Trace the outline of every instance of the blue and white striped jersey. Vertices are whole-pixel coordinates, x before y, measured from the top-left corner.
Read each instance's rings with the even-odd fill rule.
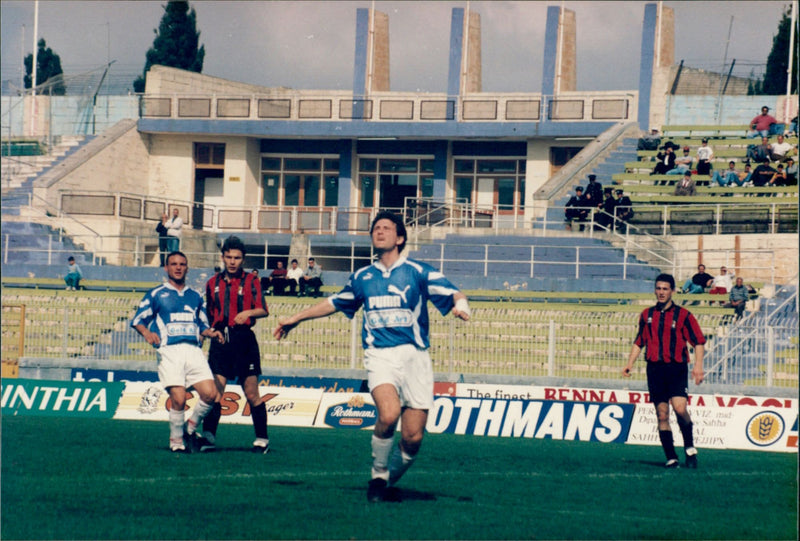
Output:
[[[336,310],[342,311],[348,318],[352,318],[361,306],[364,311],[362,337],[363,348],[391,347],[410,343],[422,349],[429,348],[429,321],[426,303],[429,299],[444,316],[454,307],[453,295],[459,291],[443,274],[427,264],[401,257],[389,270],[379,262],[360,269],[351,275],[345,287],[338,293],[329,298]]]
[[[168,282],[151,290],[145,294],[131,323],[132,328],[141,323],[159,335],[160,341],[160,346],[187,343],[198,345],[202,344],[200,333],[209,328],[204,299],[201,294],[187,286],[183,290],[179,291]]]

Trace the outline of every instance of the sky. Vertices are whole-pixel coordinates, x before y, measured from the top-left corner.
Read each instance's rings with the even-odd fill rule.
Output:
[[[577,14],[577,90],[630,90],[638,87],[642,25],[645,2],[567,1],[374,1],[375,9],[389,15],[390,84],[393,91],[445,92],[447,85],[451,8],[467,8],[480,14],[482,29],[482,91],[487,92],[541,92],[546,7],[563,5]],[[200,41],[205,47],[204,74],[251,84],[313,90],[352,90],[357,8],[369,8],[374,2],[338,0],[318,1],[204,1],[189,2],[196,12]],[[167,0],[105,1],[39,0],[38,34],[60,58],[66,76],[98,69],[111,59],[109,78],[117,92],[132,91],[132,81],[143,71],[146,50],[152,45]],[[688,66],[718,72],[736,58],[736,75],[762,74],[782,14],[789,1],[675,1],[662,3],[675,11],[675,60]],[[0,46],[3,87],[20,84],[22,55],[33,53],[34,1],[0,0]]]

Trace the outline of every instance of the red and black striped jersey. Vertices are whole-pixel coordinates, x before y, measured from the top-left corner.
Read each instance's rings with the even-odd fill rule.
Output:
[[[259,279],[251,273],[242,272],[240,276],[229,276],[226,271],[221,271],[208,280],[206,287],[206,309],[211,326],[218,329],[235,326],[234,319],[239,312],[260,308],[268,311],[267,305],[264,299]],[[255,323],[255,318],[249,318],[247,326],[252,327]]]
[[[671,307],[663,311],[654,306],[642,311],[639,321],[639,329],[634,343],[641,348],[646,349],[645,357],[648,362],[678,363],[688,363],[690,359],[687,347],[687,343],[693,346],[705,344],[706,339],[696,319],[688,310],[673,303]]]

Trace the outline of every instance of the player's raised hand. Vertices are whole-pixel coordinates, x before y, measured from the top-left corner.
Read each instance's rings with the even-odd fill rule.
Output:
[[[278,325],[273,332],[274,339],[280,340],[286,336],[298,323],[290,324],[287,318],[279,318]]]

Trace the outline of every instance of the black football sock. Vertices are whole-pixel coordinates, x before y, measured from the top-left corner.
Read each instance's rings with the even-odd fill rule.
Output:
[[[677,453],[676,455],[673,439],[673,435],[671,430],[659,430],[659,435],[667,460],[677,459]]]
[[[221,405],[219,402],[215,402],[213,407],[203,420],[203,433],[208,433],[216,435],[217,430],[218,426],[221,416]]]
[[[678,415],[677,420],[684,442],[684,449],[694,447],[693,438],[693,423],[684,419],[684,418]]]
[[[255,430],[256,438],[263,439],[268,439],[267,414],[266,405],[262,402],[260,405],[253,408],[251,408],[251,416],[253,424]]]

